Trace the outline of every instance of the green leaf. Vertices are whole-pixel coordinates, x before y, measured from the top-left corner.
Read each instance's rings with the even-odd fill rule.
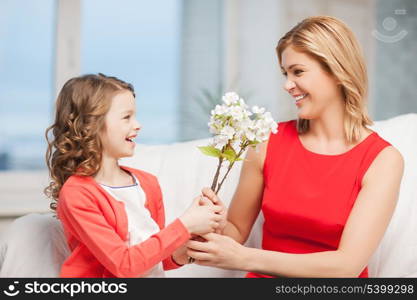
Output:
[[[204,154],[210,156],[219,158],[220,156],[221,158],[221,151],[218,149],[212,146],[201,146],[197,148]]]
[[[231,148],[227,148],[222,154],[221,153],[222,157],[226,158],[229,162],[234,162],[236,159],[237,154],[236,153],[233,148],[229,147]]]

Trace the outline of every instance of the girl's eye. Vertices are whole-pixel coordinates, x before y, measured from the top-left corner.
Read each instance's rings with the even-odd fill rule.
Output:
[[[123,118],[124,119],[129,119],[130,117],[130,115],[128,115]]]
[[[287,72],[282,72],[282,75],[286,77],[287,77]]]

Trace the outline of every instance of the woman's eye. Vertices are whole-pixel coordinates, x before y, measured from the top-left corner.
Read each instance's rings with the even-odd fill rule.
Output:
[[[302,70],[295,70],[294,73],[295,75],[299,75],[304,71]]]
[[[128,115],[123,118],[124,119],[129,119],[130,117],[130,115]]]
[[[287,77],[287,72],[282,72],[282,75],[286,77]]]

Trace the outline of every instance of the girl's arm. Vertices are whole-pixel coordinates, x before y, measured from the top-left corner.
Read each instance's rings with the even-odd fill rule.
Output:
[[[305,254],[291,254],[244,247],[227,237],[213,234],[206,235],[207,243],[200,243],[193,241],[188,242],[189,249],[188,254],[196,259],[196,263],[203,265],[208,265],[230,269],[237,269],[278,276],[295,277],[357,277],[366,266],[372,254],[382,238],[394,211],[398,197],[404,164],[401,154],[394,147],[388,147],[381,151],[369,168],[362,181],[362,188],[353,207],[344,229],[339,246],[337,250]],[[205,251],[199,253],[193,250]]]
[[[107,222],[93,197],[79,186],[68,186],[60,192],[59,216],[65,227],[76,236],[79,241],[83,243],[105,268],[118,277],[135,277],[139,276],[161,261],[171,257],[172,253],[190,238],[190,233],[181,221],[177,219],[154,235],[141,243],[131,247],[126,246],[126,241],[122,239],[112,226]]]

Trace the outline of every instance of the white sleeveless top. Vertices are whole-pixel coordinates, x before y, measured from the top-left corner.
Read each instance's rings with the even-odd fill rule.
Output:
[[[128,238],[127,243],[129,247],[133,246],[142,242],[149,238],[152,235],[160,231],[159,227],[155,221],[153,220],[149,211],[145,206],[146,196],[137,179],[132,173],[131,175],[134,179],[135,183],[129,186],[113,187],[102,184],[100,184],[113,198],[124,203],[128,220]],[[165,274],[162,262],[160,262],[147,272],[142,277],[165,277]]]

